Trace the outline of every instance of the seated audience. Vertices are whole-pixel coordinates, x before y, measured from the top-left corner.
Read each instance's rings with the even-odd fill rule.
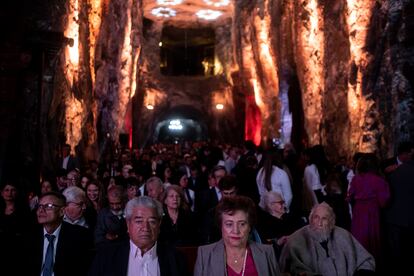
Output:
[[[272,191],[268,191],[263,194],[263,198],[265,207],[265,210],[259,209],[258,212],[258,219],[257,230],[263,243],[268,243],[272,242],[275,246],[277,255],[279,256],[280,250],[286,241],[288,236],[301,227],[305,225],[305,221],[298,217],[296,217],[292,214],[286,212],[285,202],[283,198],[279,193]]]
[[[122,241],[127,238],[127,233],[126,224],[124,216],[125,196],[124,189],[120,186],[116,185],[109,188],[108,193],[108,207],[101,209],[98,214],[96,227],[95,230],[95,244],[99,247],[104,244],[118,242]]]
[[[14,270],[19,268],[20,262],[19,263],[21,248],[24,243],[23,239],[28,232],[30,226],[29,207],[22,199],[19,194],[17,186],[13,182],[8,182],[1,188],[0,207],[0,271],[2,275],[12,275],[18,272]]]
[[[219,275],[258,275],[262,276],[271,275],[280,275],[279,269],[273,249],[270,245],[257,244],[249,240],[249,235],[254,225],[256,217],[255,212],[255,205],[251,199],[243,196],[234,196],[232,197],[227,197],[220,201],[216,209],[217,218],[221,229],[222,239],[215,243],[199,247],[196,262],[194,275],[202,276]]]
[[[178,185],[182,188],[184,196],[184,199],[187,205],[190,207],[191,211],[194,211],[195,201],[195,194],[194,190],[189,187],[189,180],[186,174],[182,172],[179,172],[177,179],[177,181]]]
[[[331,207],[327,203],[323,202],[314,206],[311,211],[309,219],[310,224],[303,227],[290,235],[282,251],[280,258],[281,271],[295,275],[322,275],[326,276],[335,275],[369,275],[375,272],[375,260],[352,235],[351,233],[346,230],[335,225],[335,215]]]
[[[162,201],[161,197],[164,191],[164,187],[162,181],[159,177],[155,176],[151,176],[146,182],[146,189],[149,197],[150,197],[161,202]]]
[[[90,229],[94,229],[96,222],[96,217],[92,214],[90,215],[86,212],[87,208],[87,201],[85,193],[82,189],[76,186],[72,186],[65,189],[63,193],[66,199],[66,206],[64,209],[64,221],[74,225],[78,225]]]
[[[91,180],[87,185],[86,188],[86,194],[88,201],[88,206],[92,206],[96,213],[102,209],[103,205],[103,195],[104,189],[102,185],[99,181],[95,180]]]
[[[92,249],[92,237],[86,228],[76,225],[72,225],[63,221],[64,213],[64,209],[66,205],[66,200],[64,196],[58,193],[52,192],[48,192],[41,196],[36,214],[37,214],[37,220],[41,227],[35,229],[32,234],[27,244],[28,248],[22,251],[24,263],[24,268],[26,271],[23,275],[61,276],[86,275],[90,265]]]
[[[186,265],[184,257],[172,247],[161,242],[157,242],[163,211],[161,204],[157,201],[147,196],[143,196],[132,199],[128,202],[125,209],[126,218],[129,236],[129,240],[108,246],[99,251],[90,269],[89,276],[149,275],[172,276],[185,276],[190,274],[186,270]]]
[[[216,213],[215,207],[210,208],[202,218],[201,216],[200,229],[200,238],[201,244],[206,244],[215,242],[221,239],[221,235],[220,228],[215,222],[215,211]],[[228,175],[221,178],[218,185],[219,191],[221,195],[221,200],[227,197],[235,196],[238,192],[238,183],[236,178],[232,175]]]
[[[163,215],[160,231],[160,235],[159,240],[162,241],[167,242],[173,245],[195,245],[195,230],[193,216],[186,203],[184,198],[184,194],[182,188],[176,185],[171,185],[167,187],[163,196],[164,212],[164,217]]]

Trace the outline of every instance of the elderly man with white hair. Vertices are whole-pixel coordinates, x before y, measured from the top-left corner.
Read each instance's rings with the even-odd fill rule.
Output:
[[[129,236],[129,240],[114,244],[98,251],[90,271],[89,276],[130,276],[134,275],[181,276],[189,275],[185,268],[187,268],[184,257],[174,248],[169,245],[157,241],[160,230],[161,219],[163,214],[163,209],[161,203],[147,196],[142,196],[131,199],[126,205],[125,212]]]
[[[352,235],[350,232],[335,225],[335,215],[333,210],[326,202],[314,206],[309,217],[310,224],[305,226],[298,230],[290,236],[282,251],[280,259],[281,272],[288,272],[294,275],[321,275],[325,276],[336,275],[373,275],[375,271],[375,260]]]
[[[92,226],[88,222],[84,215],[86,208],[86,203],[87,201],[85,192],[80,188],[76,186],[70,186],[63,191],[63,195],[65,196],[66,200],[66,206],[64,210],[64,216],[63,220],[71,224],[78,225],[86,228],[90,228]]]

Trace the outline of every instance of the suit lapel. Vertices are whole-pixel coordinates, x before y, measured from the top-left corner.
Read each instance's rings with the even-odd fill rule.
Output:
[[[213,265],[213,271],[212,275],[226,275],[225,260],[224,245],[223,240],[220,240],[213,249],[212,252],[211,262]]]
[[[252,242],[250,242],[249,245],[250,249],[251,249],[255,265],[258,275],[268,275],[267,258],[265,253],[256,243]]]
[[[125,242],[120,251],[120,254],[118,255],[119,269],[120,267],[119,275],[127,275],[128,269],[128,268],[130,245],[129,241],[127,242]]]

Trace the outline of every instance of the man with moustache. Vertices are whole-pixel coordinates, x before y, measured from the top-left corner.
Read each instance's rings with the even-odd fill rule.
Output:
[[[127,204],[125,209],[125,213],[129,237],[129,240],[120,243],[110,244],[98,251],[89,273],[90,276],[123,276],[144,275],[148,276],[152,275],[157,276],[184,276],[189,275],[186,269],[187,267],[184,258],[175,248],[157,241],[160,230],[161,219],[163,214],[163,209],[161,203],[147,196],[142,196],[131,199]]]
[[[282,272],[289,272],[293,275],[351,275],[371,275],[375,274],[375,260],[349,232],[342,228],[335,226],[335,215],[333,210],[326,202],[314,206],[309,217],[310,224],[305,226],[298,230],[290,236],[282,251],[281,256],[279,260]]]

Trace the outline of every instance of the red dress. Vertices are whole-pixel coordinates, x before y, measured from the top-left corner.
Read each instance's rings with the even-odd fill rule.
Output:
[[[352,215],[351,232],[360,243],[375,257],[378,262],[381,252],[381,235],[380,230],[381,226],[380,217],[380,212],[390,198],[389,184],[385,180],[371,172],[354,176],[350,186],[347,199],[353,206],[352,209]]]
[[[247,253],[245,269],[244,276],[258,276],[258,273],[255,267],[254,261],[253,258],[250,248],[248,248],[248,252]],[[226,265],[227,273],[228,276],[241,276],[243,272],[243,268],[242,271],[239,273],[235,272],[229,265]]]

